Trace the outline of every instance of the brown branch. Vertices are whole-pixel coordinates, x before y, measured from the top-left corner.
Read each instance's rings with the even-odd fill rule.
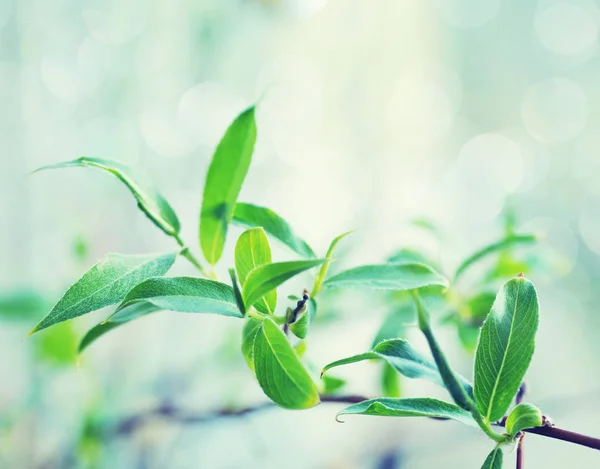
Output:
[[[516,469],[523,469],[524,467],[524,454],[523,456],[524,448],[524,442],[525,434],[521,434],[517,445],[516,458]]]

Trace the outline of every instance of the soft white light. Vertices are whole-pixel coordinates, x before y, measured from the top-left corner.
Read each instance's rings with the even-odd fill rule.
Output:
[[[581,236],[588,248],[597,254],[600,254],[600,197],[596,195],[587,198],[584,202],[579,221],[579,229]]]
[[[170,158],[175,158],[184,156],[188,154],[195,148],[195,144],[181,127],[173,115],[168,115],[164,113],[154,112],[145,113],[140,116],[140,129],[143,137],[149,147],[159,155]]]
[[[91,36],[95,39],[108,44],[115,45],[126,43],[136,38],[144,29],[147,21],[146,16],[149,9],[134,1],[103,1],[101,5],[96,3],[88,7],[84,7],[82,14],[85,23]]]
[[[593,4],[588,7],[584,7],[567,1],[562,1],[537,11],[534,21],[534,27],[541,44],[552,52],[563,55],[574,55],[583,53],[596,46],[599,25],[598,16],[598,11]]]
[[[585,129],[589,111],[588,99],[581,87],[574,82],[563,78],[551,78],[539,82],[531,86],[526,92],[521,105],[521,115],[526,129],[533,137],[542,142],[549,143],[565,142],[579,135]]]
[[[500,8],[500,0],[437,0],[437,6],[443,18],[449,23],[454,26],[464,28],[473,28],[481,26],[496,17]]]

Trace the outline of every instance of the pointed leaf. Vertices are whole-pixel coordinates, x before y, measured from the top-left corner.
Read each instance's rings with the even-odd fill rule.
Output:
[[[488,422],[500,420],[508,409],[523,380],[534,351],[534,342],[539,320],[537,295],[533,284],[523,277],[517,277],[507,282],[501,289],[481,330],[475,358],[475,384],[474,391],[479,411]]]
[[[538,238],[534,235],[528,234],[521,235],[515,234],[510,234],[505,238],[495,243],[489,245],[475,252],[461,263],[457,269],[454,276],[454,282],[472,265],[484,258],[490,255],[504,250],[512,246],[522,244],[528,244],[536,242]]]
[[[316,278],[313,288],[311,296],[314,297],[319,293],[322,287],[323,282],[325,279],[330,264],[333,260],[333,253],[337,245],[343,238],[352,233],[351,230],[336,237],[331,243],[329,247],[325,257],[327,261],[322,265]]]
[[[409,342],[403,339],[389,339],[381,342],[374,347],[372,351],[332,362],[323,368],[322,374],[334,367],[372,359],[383,359],[399,373],[409,378],[419,378],[426,379],[439,385],[444,386],[443,380],[435,363],[413,348]],[[458,374],[458,378],[468,394],[472,394],[472,388],[469,382]]]
[[[167,234],[171,236],[177,235],[180,230],[180,223],[173,209],[157,190],[150,184],[141,181],[139,177],[134,177],[132,169],[122,163],[112,160],[87,157],[82,157],[75,160],[56,164],[39,168],[36,172],[42,170],[69,167],[94,167],[107,171],[115,176],[124,183],[131,192],[137,201],[139,208],[162,230]]]
[[[452,419],[466,424],[472,426],[477,426],[470,413],[453,404],[435,399],[427,398],[405,398],[401,399],[389,398],[378,398],[365,401],[349,406],[338,413],[338,416],[352,414],[382,416],[401,417],[428,417],[448,419]]]
[[[33,329],[32,333],[53,325],[85,314],[119,302],[133,286],[151,277],[164,275],[174,263],[177,253],[171,253],[160,256],[126,256],[118,254],[110,254],[88,271],[72,286],[68,290],[47,316]]]
[[[256,335],[258,331],[262,326],[262,322],[249,318],[246,322],[243,328],[242,335],[242,353],[250,369],[254,370],[253,354],[254,342]]]
[[[316,314],[317,308],[317,304],[315,300],[310,298],[306,304],[306,310],[299,319],[289,325],[290,330],[294,335],[300,339],[305,339],[308,334],[309,327],[313,320]]]
[[[503,455],[502,451],[500,447],[496,447],[487,457],[482,466],[481,469],[502,469],[503,459]]]
[[[243,291],[244,301],[247,306],[255,304],[265,295],[289,279],[307,270],[323,263],[324,259],[292,261],[267,264],[259,266],[250,271],[244,284]]]
[[[410,290],[432,285],[436,285],[444,287],[448,287],[448,281],[442,276],[431,268],[423,264],[414,264],[387,264],[360,266],[340,273],[326,280],[323,285],[327,288],[339,287],[360,288],[366,288],[388,290]]]
[[[342,389],[346,384],[346,380],[337,377],[329,376],[323,376],[323,393],[328,395],[333,394],[338,391]]]
[[[235,299],[239,310],[242,316],[246,316],[246,308],[244,304],[241,289],[234,269],[228,269],[231,281]]]
[[[229,224],[232,220],[236,202],[248,170],[252,156],[257,133],[254,107],[250,107],[239,115],[229,127],[214,153],[207,175],[205,184],[200,217],[200,244],[206,260],[213,266],[221,257]]]
[[[268,240],[264,231],[262,228],[252,228],[241,234],[236,244],[235,251],[235,264],[242,287],[250,271],[259,266],[272,263],[271,251]],[[273,314],[275,310],[277,301],[277,292],[274,290],[268,293],[255,304],[256,309],[265,314]]]
[[[177,277],[169,278],[163,277],[149,279],[137,285],[127,295],[116,311],[120,311],[133,304],[141,302],[149,303],[161,309],[178,312],[197,313],[209,313],[233,317],[242,317],[237,305],[233,289],[228,285],[212,280],[193,277]]]
[[[161,309],[150,303],[141,302],[137,303],[133,303],[120,311],[111,315],[104,321],[98,324],[89,330],[81,340],[78,347],[78,353],[81,353],[95,341],[103,335],[112,330],[135,319],[160,310]]]
[[[277,239],[299,255],[305,257],[317,257],[309,245],[298,236],[287,222],[273,211],[267,208],[245,203],[237,203],[235,209],[233,217],[233,223],[251,227],[262,227],[268,234]]]
[[[303,409],[315,406],[320,402],[317,387],[301,362],[299,357],[284,334],[271,319],[267,317],[255,336],[253,354],[256,377],[265,394],[281,407],[293,409]]]
[[[542,413],[540,409],[530,404],[525,404],[523,403],[516,406],[509,415],[506,421],[506,431],[513,439],[520,431],[531,428],[542,426],[543,420]]]

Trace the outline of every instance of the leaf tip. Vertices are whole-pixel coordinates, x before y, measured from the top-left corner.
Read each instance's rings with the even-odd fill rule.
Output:
[[[339,417],[342,415],[346,415],[342,412],[339,412],[335,417],[336,422],[342,424],[346,422]]]

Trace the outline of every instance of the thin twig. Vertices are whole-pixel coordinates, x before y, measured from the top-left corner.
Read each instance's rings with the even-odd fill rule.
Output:
[[[521,434],[517,445],[516,458],[516,469],[523,469],[524,467],[524,454],[523,456],[524,448],[524,442],[525,434]]]

